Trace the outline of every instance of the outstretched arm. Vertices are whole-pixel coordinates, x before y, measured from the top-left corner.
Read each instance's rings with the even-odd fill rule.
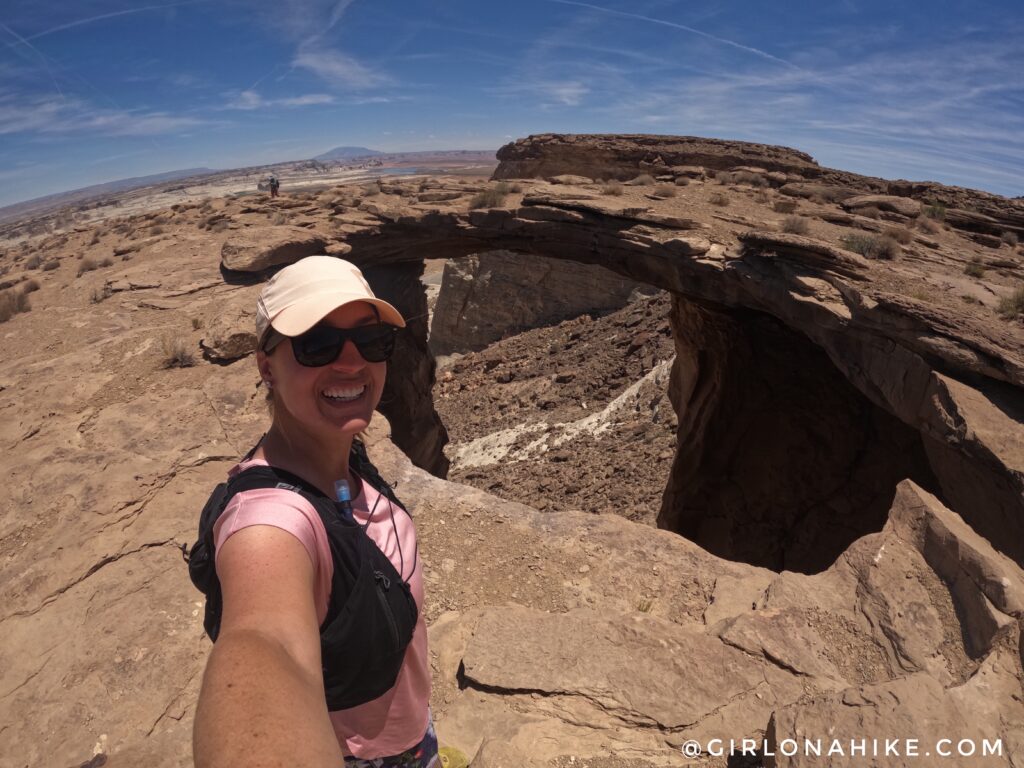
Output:
[[[216,561],[224,599],[221,629],[206,668],[196,714],[193,743],[196,768],[280,768],[298,766],[337,768],[343,764],[342,754],[328,716],[322,680],[318,624],[313,597],[313,566],[304,546],[288,532],[269,526],[251,526],[232,535],[223,545]]]

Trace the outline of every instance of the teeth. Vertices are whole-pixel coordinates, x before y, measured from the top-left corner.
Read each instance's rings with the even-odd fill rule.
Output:
[[[341,388],[328,389],[323,392],[324,396],[332,399],[343,400],[353,400],[361,396],[366,389],[366,385],[362,385],[357,387]]]

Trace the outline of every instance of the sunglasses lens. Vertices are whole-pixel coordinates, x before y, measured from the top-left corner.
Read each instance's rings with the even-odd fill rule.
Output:
[[[393,352],[397,330],[395,326],[381,325],[351,329],[339,329],[327,326],[317,326],[303,334],[292,339],[292,346],[296,361],[307,367],[321,367],[332,363],[338,358],[346,341],[351,340],[356,346],[361,356],[368,362],[381,362],[387,360]]]
[[[361,355],[368,362],[381,362],[387,360],[393,352],[397,329],[392,326],[380,325],[374,327],[355,329],[351,332],[351,336]]]
[[[296,360],[302,365],[312,367],[319,367],[329,364],[335,360],[339,354],[345,338],[336,333],[334,329],[326,327],[315,327],[309,331],[291,340]]]

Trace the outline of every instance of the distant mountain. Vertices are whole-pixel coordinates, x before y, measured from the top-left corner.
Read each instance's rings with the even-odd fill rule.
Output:
[[[206,167],[180,170],[145,176],[122,179],[46,196],[0,208],[0,223],[15,220],[23,217],[36,215],[65,206],[78,204],[108,195],[116,194],[131,190],[191,177],[203,176],[220,172]]]
[[[311,159],[321,161],[346,160],[356,158],[376,156],[384,153],[364,147],[346,146],[340,146],[332,149]]]

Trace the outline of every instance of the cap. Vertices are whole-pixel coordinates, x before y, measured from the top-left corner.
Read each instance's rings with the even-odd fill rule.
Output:
[[[403,317],[391,304],[376,297],[360,271],[354,264],[339,258],[323,255],[305,257],[286,267],[274,275],[263,288],[257,303],[256,321],[257,335],[261,343],[271,326],[284,336],[294,337],[310,329],[332,311],[351,302],[363,301],[372,305],[379,311],[381,321],[400,327],[406,326]]]

